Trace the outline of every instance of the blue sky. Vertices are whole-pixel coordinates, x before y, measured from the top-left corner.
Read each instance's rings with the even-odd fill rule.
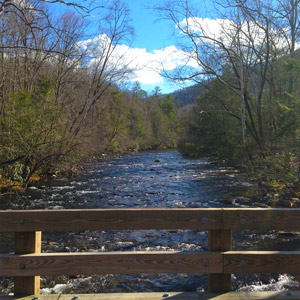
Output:
[[[159,58],[165,57],[166,55],[172,56],[171,52],[175,50],[176,45],[176,41],[174,34],[175,25],[170,22],[170,21],[158,19],[157,14],[149,7],[153,6],[153,1],[149,0],[125,0],[129,7],[132,20],[132,24],[135,29],[135,38],[131,47],[139,49],[146,49],[147,53]],[[156,86],[160,87],[163,93],[169,93],[182,88],[182,85],[175,84],[170,82],[161,76],[160,78],[156,75],[151,76],[150,71],[147,76],[137,76],[137,81],[139,81],[143,89],[150,93]],[[195,0],[190,1],[199,6],[199,1]],[[175,63],[175,58],[173,57],[169,63]],[[150,77],[154,80],[150,84]],[[145,57],[145,62],[149,59]]]
[[[133,47],[145,48],[149,51],[157,49],[161,49],[174,44],[175,40],[173,36],[175,26],[169,21],[159,19],[156,12],[154,10],[150,9],[154,1],[150,0],[123,0],[128,5],[130,10],[134,28],[135,28],[136,37],[133,44]],[[208,11],[212,8],[214,0],[189,0],[189,3],[195,7],[199,12],[199,17],[207,17]]]
[[[151,60],[155,57],[159,59],[166,59],[166,67],[170,71],[176,63],[183,64],[183,57],[182,53],[178,53],[176,58],[175,52],[179,50],[176,44],[176,40],[174,36],[175,26],[171,21],[159,19],[157,13],[152,8],[155,2],[159,3],[163,1],[151,0],[124,0],[129,7],[131,13],[132,23],[135,29],[135,38],[131,47],[138,49],[146,49],[148,56],[145,55],[145,61],[150,60],[150,66],[151,64]],[[183,85],[174,84],[162,77],[150,72],[149,71],[148,76],[140,73],[142,76],[137,76],[137,80],[140,82],[142,88],[148,92],[151,92],[156,86],[160,87],[163,93],[170,93],[183,87]],[[189,0],[189,7],[193,6],[193,9],[196,13],[197,17],[203,18],[207,18],[209,24],[216,16],[213,17],[215,0]],[[195,63],[191,63],[191,66],[195,67]],[[154,80],[150,83],[150,77]],[[193,83],[185,83],[186,86]],[[153,54],[151,59],[151,54]]]
[[[133,42],[133,47],[141,48],[145,48],[149,51],[164,48],[169,45],[172,40],[172,34],[173,26],[169,22],[160,20],[156,20],[157,18],[154,11],[146,7],[150,5],[149,1],[129,0],[125,1],[128,5],[131,13],[131,16],[135,30],[135,38]]]
[[[150,8],[155,0],[124,0],[130,10],[130,14],[132,21],[132,25],[135,30],[135,36],[131,45],[120,45],[119,51],[123,53],[128,46],[128,57],[134,58],[135,66],[138,70],[134,74],[131,83],[139,82],[141,86],[146,92],[151,93],[157,85],[160,87],[163,93],[169,93],[184,87],[181,85],[175,84],[170,82],[161,76],[155,71],[152,69],[159,69],[159,62],[164,61],[167,70],[173,70],[176,65],[185,63],[184,52],[178,52],[179,49],[176,46],[176,40],[174,36],[175,25],[166,20],[158,20],[157,14]],[[193,3],[199,7],[204,7],[205,1],[209,3],[214,0],[190,0],[191,3]],[[203,15],[199,15],[199,17],[203,17]]]
[[[169,22],[165,20],[158,20],[158,17],[154,11],[149,8],[152,4],[152,1],[134,0],[129,0],[125,1],[128,5],[130,10],[132,20],[132,24],[135,29],[135,36],[133,41],[132,48],[137,48],[141,49],[145,48],[148,53],[154,53],[155,50],[160,50],[175,44],[174,31],[174,25]],[[163,82],[146,83],[142,78],[139,80],[141,87],[149,93],[157,86],[159,86],[163,93],[168,93],[181,88],[179,86],[173,84],[162,78]]]

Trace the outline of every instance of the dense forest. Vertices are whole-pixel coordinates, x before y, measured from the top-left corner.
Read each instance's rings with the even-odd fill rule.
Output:
[[[110,1],[107,7],[90,8],[62,1],[59,2],[72,7],[62,15],[53,15],[50,10],[51,5],[45,1],[0,1],[0,8],[0,179],[2,187],[21,185],[26,188],[32,179],[37,180],[41,177],[50,176],[69,169],[75,164],[100,154],[163,148],[176,147],[179,124],[177,120],[177,108],[171,96],[162,96],[158,87],[148,96],[137,83],[128,90],[122,88],[120,84],[130,72],[124,60],[115,53],[115,47],[123,41],[131,38],[133,30],[130,26],[128,8],[120,1]],[[101,16],[97,35],[88,37],[83,33],[88,21],[85,17],[92,10],[99,9]]]

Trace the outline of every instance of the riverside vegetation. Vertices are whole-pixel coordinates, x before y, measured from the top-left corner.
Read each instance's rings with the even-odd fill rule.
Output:
[[[179,145],[182,152],[190,156],[213,155],[241,168],[265,190],[265,194],[273,198],[276,204],[290,207],[299,206],[300,185],[299,180],[300,118],[299,84],[300,74],[300,52],[299,48],[300,18],[299,14],[300,1],[296,0],[273,1],[251,0],[226,0],[209,9],[209,15],[214,15],[213,19],[199,17],[204,15],[186,1],[164,1],[157,9],[161,16],[170,19],[178,28],[182,45],[181,49],[189,49],[190,61],[199,67],[167,73],[168,78],[176,81],[189,80],[194,81],[199,87],[199,93],[196,104],[187,106],[181,113],[182,130]]]
[[[212,36],[203,19],[198,18],[197,10],[191,6],[185,7],[186,1],[163,1],[156,9],[160,15],[175,22],[180,36],[186,38],[181,42],[182,50],[189,49],[190,57],[199,67],[171,72],[165,70],[164,75],[175,82],[185,80],[194,81],[197,87],[191,93],[196,101],[184,100],[189,104],[182,107],[169,95],[162,95],[158,87],[149,95],[136,83],[130,90],[120,86],[130,75],[128,64],[115,52],[116,46],[131,39],[133,33],[126,5],[120,1],[114,0],[106,7],[89,8],[72,4],[73,9],[60,16],[51,13],[51,4],[46,1],[30,1],[19,3],[8,1],[0,3],[0,69],[0,176],[2,191],[7,190],[7,186],[21,186],[25,189],[31,181],[71,169],[76,163],[101,154],[178,147],[183,154],[191,156],[214,156],[242,169],[251,178],[256,180],[266,196],[271,197],[285,206],[293,207],[299,205],[300,103],[299,99],[300,57],[298,43],[300,29],[299,12],[300,1],[296,0],[267,2],[259,0],[254,1],[226,0],[219,12],[219,33]],[[86,36],[85,31],[88,25],[88,18],[83,18],[92,11],[99,11],[101,21],[95,36]],[[60,1],[69,7],[71,3]]]
[[[115,0],[106,7],[90,8],[72,4],[73,10],[56,17],[50,10],[52,4],[45,1],[8,1],[0,2],[0,157],[0,188],[3,192],[9,187],[27,187],[30,182],[63,171],[67,171],[80,161],[106,153],[113,153],[151,149],[176,147],[179,124],[177,120],[177,108],[171,96],[162,96],[158,87],[151,96],[147,96],[137,83],[129,90],[122,89],[118,83],[122,82],[130,72],[126,64],[114,51],[117,45],[131,38],[134,30],[130,27],[128,9],[123,2]],[[84,31],[89,22],[79,14],[86,16],[91,10],[99,12],[102,21],[98,25],[98,33],[94,36],[86,36]],[[69,7],[69,1],[59,1]]]

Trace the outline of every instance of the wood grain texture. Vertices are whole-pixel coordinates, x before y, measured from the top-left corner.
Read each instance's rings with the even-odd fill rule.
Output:
[[[80,298],[77,300],[163,300],[167,299],[178,300],[191,300],[208,299],[206,298],[199,298],[199,295],[197,293],[185,292],[158,292],[154,293],[119,293],[87,294],[75,294],[53,295],[40,295],[39,298],[41,300],[72,300],[75,296]],[[32,300],[34,297],[34,295],[25,297],[3,296],[0,296],[0,300]]]
[[[231,251],[232,249],[232,231],[230,230],[209,230],[208,233],[208,249],[211,251],[221,252],[226,251]]]
[[[18,254],[39,253],[41,253],[41,231],[38,231],[34,232],[17,232],[15,235],[15,253]]]
[[[173,300],[272,300],[285,300],[283,299],[292,300],[300,300],[300,291],[272,291],[270,292],[231,292],[222,294],[206,293],[172,292],[141,293],[126,293],[92,294],[73,294],[51,295],[40,295],[38,299],[43,300],[74,300],[74,295],[80,298],[77,300],[162,300],[166,299]],[[7,296],[0,296],[0,300],[33,300],[34,295],[25,297]]]
[[[282,273],[295,274],[300,273],[300,251],[291,252],[289,251],[258,251],[254,252],[250,251],[234,251],[223,253],[224,257],[224,273],[242,274],[259,273],[263,274],[272,273]]]
[[[208,249],[211,251],[220,251],[218,252],[228,251],[232,250],[232,234],[231,230],[208,230]],[[208,291],[214,293],[222,293],[231,291],[232,286],[231,279],[231,274],[208,274]]]
[[[0,300],[33,300],[35,296],[38,296],[39,300],[57,300],[59,299],[61,295],[60,294],[42,295],[35,295],[31,294],[33,295],[23,296],[0,296]],[[69,299],[71,300],[71,296],[73,297],[74,295],[69,295],[70,297]],[[38,300],[37,298],[36,300]]]
[[[298,208],[287,209],[281,208],[276,209],[274,208],[246,208],[242,209],[240,208],[236,209],[232,208],[223,208],[223,214],[224,212],[223,219],[224,229],[240,229],[250,229],[255,231],[262,232],[269,230],[300,230],[300,209]]]
[[[38,210],[16,211],[0,211],[0,231],[4,232],[45,231],[68,231],[91,230],[119,230],[152,229],[216,229],[223,226],[222,215],[222,210],[218,209],[200,209],[107,209],[83,210]]]
[[[195,274],[200,273],[218,273],[223,271],[223,262],[221,253],[194,252],[190,253],[171,251],[165,252],[118,252],[96,253],[48,253],[24,255],[0,255],[0,276],[22,276],[45,275],[75,275],[79,274],[83,275],[98,274],[130,274],[149,273],[153,274],[160,273],[191,273]],[[203,259],[208,262],[203,264]]]
[[[80,299],[78,300],[163,300],[167,299],[172,300],[196,300],[200,299],[198,294],[196,293],[173,292],[157,292],[155,293],[123,293],[103,294],[83,295],[79,295]],[[62,296],[58,299],[61,300],[71,300],[71,299],[70,295],[60,295]]]
[[[230,292],[219,295],[212,294],[208,293],[205,293],[199,296],[199,299],[208,300],[208,299],[213,300],[300,300],[300,292],[298,291],[269,291],[265,292]]]
[[[37,232],[19,232],[15,234],[15,253],[18,254],[34,253],[38,254],[41,253],[41,232],[39,231]],[[17,295],[40,294],[40,276],[28,276],[24,277],[14,277],[14,293]],[[12,275],[18,275],[18,272]],[[32,275],[37,275],[36,273]]]
[[[196,229],[203,230],[222,229],[226,230],[237,229],[250,229],[258,231],[264,231],[272,229],[279,230],[300,230],[300,209],[280,209],[248,208],[244,209],[238,208],[210,208],[206,209],[198,208],[186,209],[106,209],[84,210],[43,210],[13,211],[0,211],[0,232],[7,232],[48,231],[66,231],[89,230],[120,230],[165,229]]]

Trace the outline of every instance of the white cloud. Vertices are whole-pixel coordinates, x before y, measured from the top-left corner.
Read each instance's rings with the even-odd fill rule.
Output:
[[[167,47],[162,49],[153,50],[152,52],[148,52],[145,48],[132,48],[126,45],[117,45],[115,48],[110,61],[111,65],[117,65],[120,69],[125,66],[132,71],[127,81],[138,81],[142,84],[158,84],[163,82],[163,78],[160,74],[163,70],[170,71],[179,66],[186,65],[193,67],[197,67],[195,61],[190,60],[190,54],[178,49],[173,45]],[[94,58],[90,62],[90,64],[96,63],[99,59],[102,49],[106,48],[110,41],[106,35],[102,34],[92,39],[84,41],[79,44],[83,49],[87,49]],[[91,45],[95,46],[97,47],[92,47]]]
[[[224,30],[229,30],[227,29],[233,28],[234,24],[231,20],[225,19],[214,19],[195,17],[190,17],[190,18],[182,20],[178,25],[178,27],[185,29],[184,30],[188,28],[190,32],[194,33],[203,34],[217,39],[224,38]]]
[[[190,61],[190,56],[189,54],[177,49],[174,45],[162,49],[154,50],[153,52],[149,52],[145,49],[131,48],[128,47],[127,52],[128,57],[132,59],[129,65],[134,71],[130,81],[138,81],[143,84],[147,84],[162,83],[164,78],[159,74],[164,70],[169,71],[173,70],[179,66],[186,65],[194,67],[198,67],[197,66],[194,61]]]
[[[163,82],[163,77],[159,74],[164,70],[169,71],[173,70],[177,67],[182,65],[186,65],[194,67],[198,67],[197,66],[194,61],[190,61],[190,56],[189,54],[177,49],[174,45],[161,49],[153,50],[152,52],[148,52],[145,48],[131,48],[125,45],[121,45],[116,47],[115,51],[117,56],[122,55],[126,61],[126,63],[131,70],[133,71],[129,81],[138,81],[143,84],[157,84]]]
[[[266,42],[266,32],[263,25],[251,21],[248,23],[236,24],[233,20],[225,19],[214,19],[195,17],[191,17],[183,20],[177,26],[185,30],[188,28],[190,32],[199,35],[198,40],[203,42],[204,41],[212,45],[217,46],[214,40],[222,41],[225,46],[233,46],[233,37],[236,35],[238,28],[240,33],[239,37],[240,41],[246,49],[253,46],[252,42],[249,38],[253,39],[254,45],[258,47],[263,46]],[[279,49],[285,49],[291,41],[274,29],[270,29],[268,33],[273,38],[274,44]],[[286,28],[285,35],[288,36]],[[296,48],[300,47],[297,43]]]
[[[11,1],[11,2],[20,8],[25,9],[34,9],[34,7],[29,1],[25,0],[15,0]]]
[[[179,49],[172,45],[162,49],[157,49],[150,52],[143,48],[132,48],[126,45],[117,45],[110,59],[111,69],[116,67],[120,69],[125,68],[129,69],[133,72],[125,79],[123,78],[119,80],[132,81],[130,82],[138,81],[142,84],[160,84],[164,82],[163,76],[161,75],[162,71],[171,71],[176,69],[177,67],[186,66],[194,68],[200,68],[195,59],[193,59],[191,54]],[[215,47],[219,46],[212,40],[215,39],[221,41],[227,46],[235,47],[232,38],[237,28],[237,24],[228,19],[214,19],[194,17],[182,21],[177,25],[184,28],[188,25],[191,32],[209,37],[203,41]],[[90,60],[90,64],[98,62],[102,50],[107,48],[111,41],[104,33],[92,39],[80,42],[79,46],[88,51],[94,58]],[[249,45],[248,34],[255,38],[254,44],[259,47],[264,45],[265,39],[265,32],[261,27],[253,23],[248,28],[248,24],[241,24],[242,30],[239,38],[245,48],[246,53]],[[271,32],[277,40],[276,47],[286,47],[287,41],[282,37],[280,37],[275,31]]]

